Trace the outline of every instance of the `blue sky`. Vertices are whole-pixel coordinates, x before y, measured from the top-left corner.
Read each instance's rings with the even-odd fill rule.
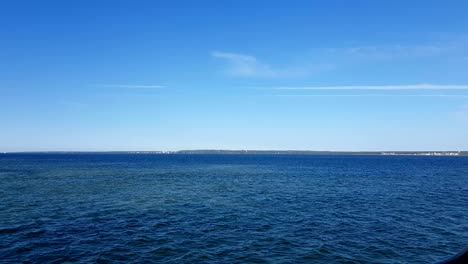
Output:
[[[0,151],[87,150],[267,149],[328,150],[468,150],[468,35],[468,1],[49,1],[2,1],[0,11]]]

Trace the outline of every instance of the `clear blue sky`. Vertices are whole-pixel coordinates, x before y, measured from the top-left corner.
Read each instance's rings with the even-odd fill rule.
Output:
[[[468,1],[151,1],[2,1],[0,9],[0,151],[80,150],[167,150],[190,149],[283,149],[318,150],[468,150]]]

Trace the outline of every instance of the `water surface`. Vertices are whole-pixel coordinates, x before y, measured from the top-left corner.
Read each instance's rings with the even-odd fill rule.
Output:
[[[460,251],[468,241],[468,157],[371,156],[228,155],[61,154],[0,154],[0,262],[60,263],[64,262],[129,263],[152,262],[175,263],[433,263],[444,259]]]

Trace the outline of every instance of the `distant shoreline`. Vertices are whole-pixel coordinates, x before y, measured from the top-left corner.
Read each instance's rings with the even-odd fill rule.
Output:
[[[310,151],[288,150],[180,150],[178,151],[34,151],[12,152],[0,152],[0,154],[163,154],[167,155],[174,154],[185,154],[189,155],[208,154],[229,154],[240,155],[244,154],[251,155],[364,155],[387,156],[468,156],[468,151]]]

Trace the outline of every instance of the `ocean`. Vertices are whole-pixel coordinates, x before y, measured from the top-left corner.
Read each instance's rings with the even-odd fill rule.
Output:
[[[434,263],[455,255],[468,244],[468,157],[287,155],[215,155],[99,154],[0,154],[0,263],[289,263]]]

